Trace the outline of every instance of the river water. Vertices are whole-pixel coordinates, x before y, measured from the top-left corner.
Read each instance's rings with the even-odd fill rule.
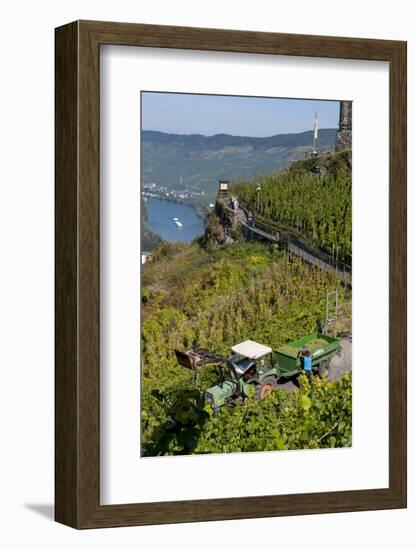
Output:
[[[148,198],[146,203],[148,215],[148,227],[154,233],[160,236],[167,241],[180,241],[188,243],[204,233],[204,225],[203,221],[192,206],[160,199],[152,198]],[[183,224],[183,228],[178,228],[172,220],[175,216]]]

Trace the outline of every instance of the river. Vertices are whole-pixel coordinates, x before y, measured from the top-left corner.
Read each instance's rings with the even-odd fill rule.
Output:
[[[204,225],[203,221],[192,206],[165,200],[153,198],[148,198],[146,203],[148,216],[148,227],[154,233],[160,236],[167,241],[180,241],[188,243],[204,233]],[[172,220],[175,216],[183,224],[183,228],[178,228]]]

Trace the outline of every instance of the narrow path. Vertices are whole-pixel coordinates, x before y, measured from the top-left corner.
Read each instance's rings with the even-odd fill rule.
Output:
[[[336,272],[343,283],[351,286],[352,282],[352,278],[350,268],[344,265],[339,262],[337,267],[324,259],[327,255],[303,243],[288,233],[279,231],[263,223],[260,224],[254,220],[250,224],[248,221],[248,215],[245,209],[240,206],[235,210],[223,203],[226,209],[234,215],[240,225],[248,231],[272,242],[278,242],[283,239],[285,233],[284,239],[288,240],[287,250],[291,253],[299,257],[304,261],[323,270]],[[344,266],[342,270],[340,266]]]
[[[242,222],[241,226],[242,225],[249,230],[269,240],[277,242],[280,240],[279,232],[277,231],[274,233],[263,230],[256,225],[250,225],[246,222]]]
[[[351,273],[347,271],[336,270],[334,266],[331,265],[314,255],[304,250],[293,243],[288,243],[288,250],[292,253],[298,256],[302,259],[308,263],[326,271],[336,271],[340,279],[345,283],[351,285],[352,281],[351,277]]]

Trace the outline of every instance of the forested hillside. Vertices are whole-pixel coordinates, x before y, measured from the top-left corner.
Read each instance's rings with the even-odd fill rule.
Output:
[[[339,446],[349,445],[351,434],[351,388],[349,376],[337,382],[318,381],[311,389],[308,385],[291,397],[278,389],[269,402],[250,401],[233,409],[224,408],[218,416],[213,416],[201,399],[202,393],[194,388],[191,372],[176,364],[174,348],[184,349],[196,344],[227,355],[232,345],[249,338],[276,348],[287,341],[315,331],[317,319],[324,319],[326,291],[338,288],[342,310],[350,318],[350,295],[333,273],[312,269],[289,257],[275,246],[251,241],[219,247],[163,243],[155,249],[152,262],[144,266],[142,276],[142,453],[146,455],[216,452]],[[216,382],[213,371],[209,369],[202,374],[201,387],[205,388]]]
[[[295,160],[302,159],[312,150],[313,135],[311,131],[294,134],[284,134],[267,137],[251,137],[222,134],[211,136],[170,134],[161,132],[142,130],[141,137],[142,183],[152,182],[169,190],[175,189],[199,191],[204,191],[210,203],[217,191],[217,180],[221,178],[232,179],[238,177],[251,177],[271,172],[277,172],[286,168]],[[318,148],[324,151],[334,150],[336,129],[322,129],[319,133]],[[195,195],[191,202],[201,205],[204,199]]]

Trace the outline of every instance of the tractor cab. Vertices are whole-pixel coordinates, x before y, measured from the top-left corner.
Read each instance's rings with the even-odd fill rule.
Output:
[[[256,375],[257,371],[257,365],[256,361],[246,358],[241,358],[238,356],[232,355],[228,360],[229,371],[235,375],[235,379],[243,378],[245,380],[250,380]]]
[[[230,372],[235,375],[236,380],[241,378],[246,381],[249,381],[263,375],[266,371],[270,371],[273,367],[272,360],[272,349],[268,346],[263,345],[253,341],[248,340],[232,347],[232,353],[227,362]]]

